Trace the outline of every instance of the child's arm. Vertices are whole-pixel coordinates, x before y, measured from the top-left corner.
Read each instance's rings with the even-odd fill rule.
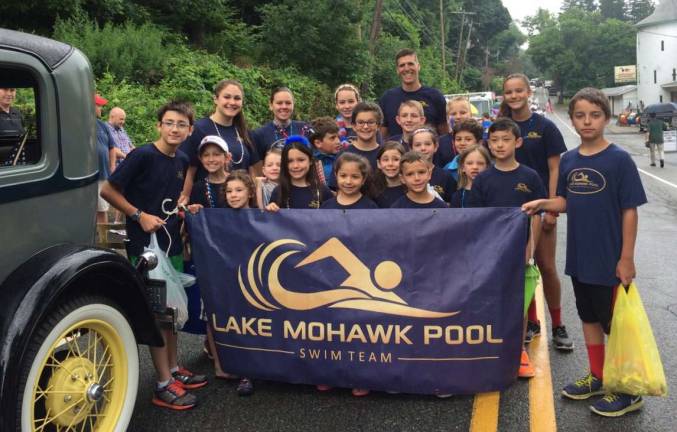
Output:
[[[559,213],[566,213],[566,199],[560,196],[556,196],[558,197],[547,199],[540,199],[528,202],[522,205],[522,211],[526,213],[531,216],[541,211],[545,211]]]
[[[270,202],[265,208],[266,211],[275,212],[279,211],[280,209],[278,205],[274,202]]]
[[[541,224],[541,217],[537,215],[530,218],[531,229],[530,236],[534,236],[527,241],[525,261],[528,264],[533,255],[538,244],[540,234]]]
[[[622,209],[622,246],[621,255],[616,268],[616,275],[624,286],[628,286],[636,276],[636,271],[634,261],[634,251],[635,247],[638,223],[638,214],[636,208]]]
[[[548,157],[547,161],[549,170],[549,184],[545,185],[547,188],[548,197],[552,198],[556,197],[559,175],[560,155],[555,155]],[[544,229],[548,230],[553,228],[556,224],[557,220],[557,215],[549,212],[545,214],[543,219],[544,225]]]
[[[190,195],[193,187],[194,179],[197,170],[197,166],[189,165],[189,166],[185,175],[184,186],[177,203],[179,205],[187,205],[190,199]]]
[[[121,192],[116,189],[108,180],[102,185],[101,197],[107,201],[118,210],[131,217],[138,209],[131,205]],[[139,223],[144,231],[144,232],[151,233],[157,231],[165,222],[160,218],[156,216],[141,212],[139,219]]]
[[[257,205],[259,209],[264,209],[263,202],[263,189],[262,178],[258,177],[255,177],[256,193],[256,199]]]

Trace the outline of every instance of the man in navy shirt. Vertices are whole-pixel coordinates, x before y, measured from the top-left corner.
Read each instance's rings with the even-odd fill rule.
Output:
[[[97,211],[96,220],[98,224],[107,223],[107,212],[109,208],[108,202],[101,198],[100,194],[103,185],[110,175],[111,167],[111,160],[115,160],[115,141],[110,131],[105,122],[100,119],[102,115],[102,107],[108,103],[108,100],[97,94],[94,96],[96,119],[96,133],[97,143],[98,165],[99,171],[98,186]]]
[[[415,100],[420,102],[423,106],[427,123],[436,128],[439,136],[449,132],[446,116],[446,101],[441,92],[435,88],[423,86],[419,80],[420,65],[415,51],[411,49],[401,49],[396,56],[397,71],[401,81],[401,86],[387,90],[378,101],[384,115],[384,119],[381,128],[381,134],[384,138],[402,134],[402,129],[396,121],[396,117],[401,103],[407,100]]]

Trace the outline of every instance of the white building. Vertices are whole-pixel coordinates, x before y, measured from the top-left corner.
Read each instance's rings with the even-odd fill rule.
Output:
[[[670,101],[677,102],[677,0],[660,0],[653,14],[636,24],[637,30],[637,72],[638,76],[637,97],[645,106],[651,104]]]
[[[627,85],[619,87],[605,88],[601,90],[608,98],[610,103],[612,116],[618,116],[624,112],[627,108],[636,109],[638,104],[637,85]]]

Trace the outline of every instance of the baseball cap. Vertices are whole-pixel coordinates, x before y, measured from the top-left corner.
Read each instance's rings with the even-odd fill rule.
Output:
[[[108,100],[104,98],[97,93],[96,95],[95,93],[94,99],[95,105],[99,106],[103,106],[107,104],[108,102]]]
[[[227,143],[221,137],[214,135],[206,135],[201,141],[198,147],[198,152],[207,144],[214,144],[221,148],[224,152],[229,153],[229,148]]]

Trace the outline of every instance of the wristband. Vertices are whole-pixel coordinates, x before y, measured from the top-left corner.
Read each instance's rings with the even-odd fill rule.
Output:
[[[139,222],[142,211],[138,209],[129,217],[133,220],[137,222]]]

